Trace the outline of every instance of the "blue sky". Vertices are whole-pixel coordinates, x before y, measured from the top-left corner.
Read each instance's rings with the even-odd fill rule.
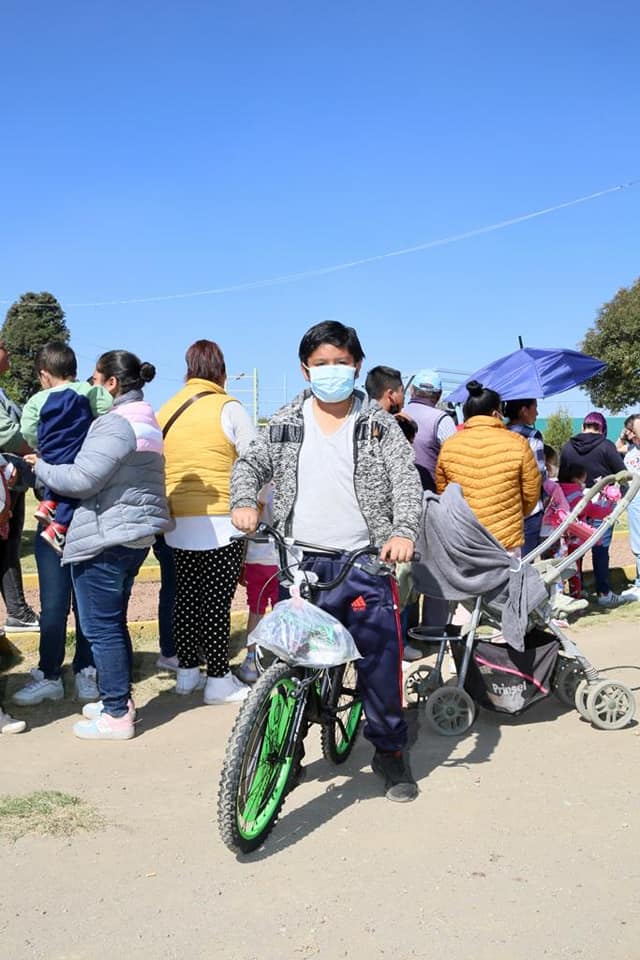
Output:
[[[408,372],[422,365],[472,370],[516,347],[519,333],[529,346],[576,346],[601,304],[639,276],[640,185],[481,237],[332,274],[220,295],[98,307],[72,305],[185,293],[296,273],[446,237],[580,197],[640,177],[637,44],[640,14],[632,2],[375,2],[132,2],[43,4],[4,2],[0,16],[1,217],[0,298],[9,303],[26,290],[48,289],[61,300],[84,373],[101,351],[122,346],[157,364],[158,376],[147,395],[157,405],[180,386],[185,346],[198,337],[215,338],[223,348],[230,373],[259,370],[262,411],[268,413],[300,384],[296,360],[297,341],[308,326],[325,318],[356,325],[367,355],[366,367],[385,362]]]

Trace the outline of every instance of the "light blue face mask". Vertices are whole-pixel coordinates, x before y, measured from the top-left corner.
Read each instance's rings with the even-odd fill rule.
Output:
[[[356,372],[355,367],[342,364],[328,364],[320,366],[316,366],[308,368],[312,393],[320,400],[328,403],[335,403],[343,401],[349,398],[353,392]]]

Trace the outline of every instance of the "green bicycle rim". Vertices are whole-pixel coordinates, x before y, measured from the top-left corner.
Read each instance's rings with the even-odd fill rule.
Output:
[[[286,744],[297,706],[297,700],[290,694],[294,687],[293,680],[284,677],[272,690],[264,718],[264,732],[258,745],[259,731],[255,741],[259,752],[252,765],[252,769],[248,774],[249,785],[244,800],[239,797],[237,807],[237,825],[240,835],[247,840],[255,839],[264,830],[277,810],[282,794],[286,787],[292,763],[292,757],[284,758],[282,752]],[[247,765],[252,761],[249,757]]]
[[[335,749],[337,754],[341,755],[348,750],[355,734],[362,714],[362,703],[358,702],[351,707],[345,726],[345,735],[341,735],[340,739],[336,738]],[[336,734],[341,733],[340,727],[336,724]]]

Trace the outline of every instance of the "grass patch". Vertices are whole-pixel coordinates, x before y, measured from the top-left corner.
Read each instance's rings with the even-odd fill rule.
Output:
[[[105,821],[91,806],[76,796],[53,790],[54,791],[36,791],[23,796],[0,795],[0,836],[15,840],[28,834],[33,834],[58,837],[69,837],[80,831],[94,831],[104,826]]]

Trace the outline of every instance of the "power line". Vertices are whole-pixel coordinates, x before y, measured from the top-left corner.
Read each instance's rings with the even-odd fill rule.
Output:
[[[203,290],[150,296],[87,302],[66,303],[66,308],[91,308],[161,302],[233,293],[287,284],[307,279],[344,271],[383,260],[407,255],[447,245],[493,232],[599,198],[603,196],[630,188],[639,183],[640,179],[636,179],[577,198],[522,215],[442,238],[386,252],[336,264],[284,275]],[[10,303],[12,299],[1,299],[0,303]]]

